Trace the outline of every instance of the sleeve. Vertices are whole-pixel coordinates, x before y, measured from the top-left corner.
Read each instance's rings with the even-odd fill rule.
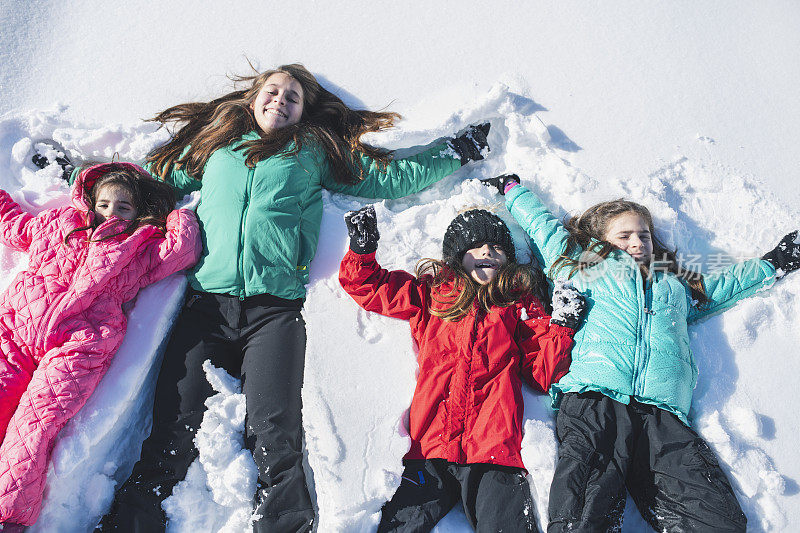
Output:
[[[191,177],[183,168],[176,168],[174,164],[169,170],[162,175],[157,177],[169,185],[174,189],[176,200],[180,200],[186,195],[194,191],[200,190],[202,183],[201,181]],[[144,167],[149,172],[151,172],[151,166],[148,162]]]
[[[35,236],[47,223],[52,218],[53,210],[46,211],[35,217],[22,209],[5,190],[0,189],[0,241],[7,246],[18,251],[27,252]]]
[[[719,313],[733,306],[739,300],[750,296],[773,285],[776,279],[774,266],[768,261],[760,259],[750,259],[730,266],[718,273],[703,276],[704,289],[709,300],[706,304],[699,306],[689,304],[688,322],[692,323]]]
[[[546,393],[552,384],[558,382],[562,376],[568,372],[571,361],[570,353],[573,343],[574,330],[557,324],[550,324],[550,316],[540,314],[519,322],[516,333],[517,344],[521,353],[521,373],[526,382],[535,389]]]
[[[532,239],[538,250],[545,272],[551,267],[564,251],[569,233],[558,219],[550,212],[533,192],[521,185],[517,185],[510,190],[506,197],[506,207],[515,219]]]
[[[360,163],[364,170],[364,179],[353,185],[337,183],[330,172],[323,172],[322,185],[329,190],[361,197],[395,199],[419,192],[462,167],[456,153],[444,142],[411,157],[391,160],[384,169],[370,157],[360,156]]]
[[[146,255],[147,267],[142,286],[154,283],[176,272],[193,266],[199,259],[202,247],[199,227],[195,213],[188,209],[179,209],[171,212],[167,219],[166,228],[166,236],[151,247]]]
[[[428,289],[426,284],[405,271],[389,271],[381,268],[375,259],[375,253],[360,255],[349,249],[340,266],[339,279],[345,291],[363,308],[386,316],[408,320],[427,310]]]

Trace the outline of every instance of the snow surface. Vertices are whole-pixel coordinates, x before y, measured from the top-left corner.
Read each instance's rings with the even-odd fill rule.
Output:
[[[407,116],[398,129],[372,137],[374,143],[391,148],[420,146],[485,118],[492,121],[490,156],[412,197],[375,204],[381,236],[377,258],[385,267],[411,269],[420,257],[439,257],[444,228],[459,211],[475,206],[493,210],[509,224],[521,258],[529,255],[526,237],[491,191],[465,179],[515,172],[560,216],[621,195],[649,206],[661,236],[709,271],[741,258],[764,254],[799,223],[800,102],[795,95],[800,82],[800,6],[790,1],[712,3],[681,1],[660,4],[553,1],[518,5],[514,2],[418,2],[295,2],[279,13],[258,2],[239,1],[236,8],[181,0],[169,3],[27,2],[11,0],[0,5],[0,185],[33,212],[62,205],[68,197],[54,165],[38,172],[26,160],[33,142],[52,137],[74,155],[139,161],[169,134],[139,120],[177,102],[215,97],[226,87],[225,72],[246,73],[245,53],[263,68],[292,61],[303,62],[348,103],[376,109],[386,107]],[[415,382],[415,355],[407,323],[365,313],[338,287],[337,269],[348,242],[342,214],[369,201],[326,193],[321,236],[304,313],[309,337],[303,398],[309,478],[319,510],[318,531],[360,532],[375,529],[381,505],[397,487],[408,440],[403,424]],[[780,280],[775,287],[689,330],[700,375],[691,415],[732,478],[752,531],[800,531],[800,458],[795,445],[800,426],[796,381],[800,371],[800,274]],[[44,511],[33,531],[89,531],[110,501],[113,489],[135,460],[135,448],[146,433],[158,348],[179,304],[184,281],[175,276],[139,293],[124,345],[94,396],[62,433],[54,451]],[[170,502],[173,529],[213,530],[246,521],[236,504],[250,499],[252,467],[242,453],[236,383],[207,368],[219,392],[204,424],[210,445]],[[526,391],[523,454],[540,519],[545,512],[556,452],[553,418],[546,397]],[[0,247],[0,285],[5,286],[25,263],[25,256]],[[470,531],[463,514],[456,508],[435,529],[440,532]],[[649,531],[629,501],[624,531]],[[192,522],[200,510],[214,510],[215,525]]]

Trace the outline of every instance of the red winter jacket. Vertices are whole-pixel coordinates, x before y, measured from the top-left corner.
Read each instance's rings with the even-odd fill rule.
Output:
[[[75,232],[64,244],[64,238],[71,230],[88,226],[95,216],[83,195],[104,171],[103,164],[82,171],[72,188],[72,205],[43,212],[34,216],[22,210],[5,191],[0,190],[0,243],[29,255],[28,267],[17,275],[0,297],[0,497],[0,521],[32,525],[39,515],[49,456],[56,436],[65,423],[82,407],[107,369],[125,334],[127,322],[121,305],[134,298],[140,288],[193,265],[198,259],[201,249],[198,223],[194,213],[183,209],[174,211],[167,217],[165,234],[152,225],[142,225],[130,234],[120,234],[101,241],[102,236],[115,235],[128,223],[113,216],[94,229]]]
[[[405,459],[426,459],[439,458],[460,464],[487,463],[524,468],[520,454],[522,435],[523,402],[521,390],[521,377],[536,389],[544,392],[569,370],[572,329],[551,324],[540,302],[531,295],[505,308],[493,307],[488,313],[478,312],[475,304],[467,316],[458,321],[446,321],[430,313],[430,307],[441,308],[432,298],[433,293],[447,293],[453,285],[430,288],[430,275],[419,279],[404,271],[387,271],[377,264],[374,253],[361,255],[349,250],[340,266],[340,281],[345,290],[366,310],[409,321],[413,336],[419,347],[419,372],[410,410],[410,434],[412,442]]]

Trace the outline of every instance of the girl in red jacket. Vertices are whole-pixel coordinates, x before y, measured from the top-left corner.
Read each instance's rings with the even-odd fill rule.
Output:
[[[141,167],[128,163],[109,163],[89,167],[80,174],[72,188],[72,205],[32,215],[26,212],[4,191],[0,190],[0,243],[29,255],[28,265],[0,296],[0,492],[0,521],[8,531],[10,523],[32,525],[39,515],[49,455],[59,430],[84,404],[104,374],[126,331],[126,318],[121,305],[135,297],[139,289],[196,263],[200,250],[199,228],[194,213],[184,209],[173,211],[174,197],[171,188],[152,179]]]
[[[567,371],[573,334],[585,305],[579,293],[569,286],[559,287],[554,294],[555,317],[547,316],[542,303],[547,289],[541,272],[515,262],[515,249],[508,228],[500,218],[484,210],[470,210],[456,217],[447,228],[443,242],[443,260],[422,260],[415,276],[403,271],[386,271],[374,260],[379,236],[373,206],[345,215],[351,246],[340,267],[340,283],[362,308],[409,321],[418,349],[419,372],[410,410],[411,448],[404,458],[405,468],[398,491],[384,507],[378,531],[429,531],[460,500],[471,525],[481,531],[536,531],[533,503],[520,454],[523,416],[522,379],[543,393]]]

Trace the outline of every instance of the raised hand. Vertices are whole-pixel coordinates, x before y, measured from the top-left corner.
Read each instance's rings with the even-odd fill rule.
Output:
[[[31,162],[40,169],[44,169],[53,162],[59,165],[62,169],[62,173],[61,177],[64,181],[68,181],[71,174],[75,167],[66,152],[57,142],[50,139],[46,139],[35,142],[33,147],[34,153],[31,158]]]
[[[790,272],[800,268],[800,237],[797,229],[785,236],[775,248],[761,258],[768,261],[775,267],[777,277],[781,277]]]
[[[552,306],[553,310],[550,322],[576,330],[579,324],[586,307],[585,297],[570,283],[562,280],[557,280],[554,290],[552,300]]]
[[[500,195],[505,195],[506,187],[511,183],[520,184],[520,178],[515,174],[505,174],[495,177],[478,180],[484,185],[488,187],[497,189]]]
[[[477,125],[470,125],[463,134],[448,141],[449,145],[459,156],[463,165],[471,161],[483,160],[482,150],[489,149],[487,139],[491,124],[488,122]]]
[[[376,214],[373,205],[369,205],[359,210],[347,212],[344,217],[350,239],[350,249],[359,254],[368,254],[376,251],[379,238]]]

